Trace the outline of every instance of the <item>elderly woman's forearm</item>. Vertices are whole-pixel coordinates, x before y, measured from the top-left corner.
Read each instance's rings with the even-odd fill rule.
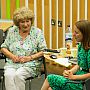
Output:
[[[13,59],[11,58],[15,55],[13,54],[9,51],[9,50],[5,48],[1,48],[1,52],[7,57],[11,59]]]
[[[43,51],[41,51],[37,53],[32,55],[31,56],[32,59],[35,59],[40,57],[43,56]]]

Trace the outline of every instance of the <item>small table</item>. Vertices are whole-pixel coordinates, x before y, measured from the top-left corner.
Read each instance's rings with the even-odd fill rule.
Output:
[[[50,56],[50,54],[44,54],[45,59],[46,63],[47,71],[48,73],[52,73],[62,75],[63,71],[66,69],[70,69],[72,66],[67,67],[63,65],[59,65],[61,64],[55,62],[55,59],[51,59]],[[58,54],[57,53],[57,58],[62,58],[62,56]]]

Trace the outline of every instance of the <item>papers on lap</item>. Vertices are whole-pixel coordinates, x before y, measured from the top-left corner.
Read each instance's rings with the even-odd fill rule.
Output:
[[[70,62],[69,64],[69,59],[67,58],[57,58],[59,59],[55,59],[55,62],[66,67],[70,66],[71,64]]]

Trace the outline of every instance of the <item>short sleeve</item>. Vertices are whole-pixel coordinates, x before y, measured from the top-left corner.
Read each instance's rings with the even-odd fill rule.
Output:
[[[44,35],[42,31],[41,30],[38,36],[38,48],[39,52],[41,50],[43,50],[47,48],[45,39]]]

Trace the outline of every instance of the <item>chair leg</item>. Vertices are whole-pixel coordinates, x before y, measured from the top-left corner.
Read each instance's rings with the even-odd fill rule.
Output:
[[[83,90],[86,90],[86,85],[84,83],[83,88]]]
[[[1,89],[4,90],[3,88],[4,86],[4,79],[2,75],[1,80]]]
[[[31,78],[29,81],[29,90],[31,90]]]

